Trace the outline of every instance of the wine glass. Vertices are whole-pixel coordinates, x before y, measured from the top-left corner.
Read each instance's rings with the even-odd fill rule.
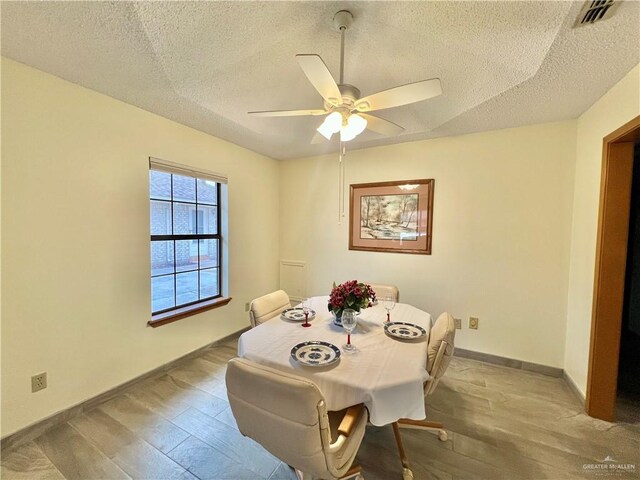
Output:
[[[308,298],[303,298],[301,303],[303,312],[305,317],[305,321],[302,325],[302,327],[310,327],[311,325],[308,321],[308,317],[310,310],[310,303]]]
[[[351,334],[355,328],[357,323],[357,319],[355,310],[349,309],[345,309],[342,314],[342,325],[344,329],[347,333],[347,343],[343,345],[343,350],[347,353],[352,353],[356,351],[356,347],[352,344],[350,340]]]
[[[395,296],[393,295],[385,295],[383,298],[383,303],[384,307],[387,312],[387,317],[386,322],[390,322],[390,311],[395,307],[396,301]]]

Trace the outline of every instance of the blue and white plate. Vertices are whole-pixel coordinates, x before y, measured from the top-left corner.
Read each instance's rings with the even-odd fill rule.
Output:
[[[285,320],[292,321],[304,321],[305,319],[304,313],[302,307],[295,307],[289,308],[284,310],[281,314],[281,318]],[[309,309],[308,320],[315,318],[316,313],[313,309]]]
[[[341,353],[338,347],[330,343],[322,341],[307,341],[295,345],[291,350],[291,357],[297,362],[305,366],[322,367],[330,365],[336,362],[340,359]]]
[[[384,332],[391,336],[400,339],[419,339],[426,336],[426,330],[418,325],[404,322],[388,322],[384,324]]]

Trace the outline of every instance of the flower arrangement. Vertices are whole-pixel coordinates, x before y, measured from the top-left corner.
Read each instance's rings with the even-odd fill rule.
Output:
[[[371,286],[367,284],[359,282],[356,280],[351,280],[338,285],[334,284],[329,298],[328,309],[337,317],[341,317],[342,313],[344,309],[352,309],[359,313],[360,309],[371,307],[376,299],[376,295]]]

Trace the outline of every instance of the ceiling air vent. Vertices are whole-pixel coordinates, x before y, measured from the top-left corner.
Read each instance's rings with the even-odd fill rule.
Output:
[[[588,0],[582,8],[574,26],[576,27],[584,25],[592,24],[596,22],[610,18],[615,11],[620,1],[612,0]]]

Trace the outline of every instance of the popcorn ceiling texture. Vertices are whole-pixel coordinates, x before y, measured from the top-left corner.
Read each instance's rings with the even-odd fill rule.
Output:
[[[433,77],[441,77],[444,94],[434,99],[376,113],[406,128],[401,137],[385,138],[367,131],[349,144],[350,149],[574,118],[583,112],[640,61],[640,2],[623,2],[612,19],[577,29],[571,28],[583,2],[521,1],[513,2],[1,2],[3,55],[266,155],[280,159],[310,156],[338,150],[335,141],[314,145],[308,144],[321,120],[316,117],[254,118],[246,114],[252,110],[321,108],[322,101],[293,58],[298,53],[318,53],[338,79],[340,37],[331,24],[334,12],[347,8],[354,14],[355,24],[347,31],[345,81],[358,87],[363,96],[395,86]]]

